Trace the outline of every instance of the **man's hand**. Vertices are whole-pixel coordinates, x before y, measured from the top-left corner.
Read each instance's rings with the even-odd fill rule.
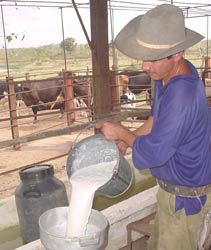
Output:
[[[124,142],[123,141],[119,141],[118,143],[117,141],[117,145],[118,147],[120,152],[124,155],[125,155],[127,150],[129,146]]]
[[[125,153],[127,148],[128,147],[130,146],[131,147],[136,137],[136,135],[125,127],[119,123],[111,122],[105,121],[107,122],[100,122],[95,125],[96,128],[101,130],[101,131],[107,140],[122,141],[122,142],[119,147],[120,151],[123,151],[121,152]],[[124,143],[125,145],[122,144]],[[127,145],[127,147],[125,146]]]

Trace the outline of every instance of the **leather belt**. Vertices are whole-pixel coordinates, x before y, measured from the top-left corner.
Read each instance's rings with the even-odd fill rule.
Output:
[[[157,182],[161,188],[168,192],[173,194],[177,196],[190,197],[195,197],[205,195],[211,191],[211,184],[205,185],[206,186],[192,187],[178,185],[174,185],[166,181],[159,179],[157,179]]]

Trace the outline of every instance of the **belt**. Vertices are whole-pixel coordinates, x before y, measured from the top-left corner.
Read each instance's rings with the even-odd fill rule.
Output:
[[[177,196],[190,197],[195,197],[205,195],[211,191],[211,184],[205,185],[206,186],[192,187],[178,185],[174,185],[166,181],[159,179],[157,179],[157,182],[161,188],[168,192],[173,194]]]

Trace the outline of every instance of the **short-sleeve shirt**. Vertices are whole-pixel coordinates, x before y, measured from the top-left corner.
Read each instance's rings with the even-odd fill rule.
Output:
[[[209,104],[205,92],[204,86],[195,68],[191,63],[187,61],[192,71],[192,75],[180,75],[173,77],[164,87],[161,81],[155,81],[155,93],[151,113],[153,117],[153,125],[150,134],[137,137],[132,148],[132,155],[134,164],[138,169],[150,168],[152,175],[157,178],[165,180],[173,184],[193,187],[198,186],[202,186],[211,183],[211,145],[210,141],[211,125],[211,114]]]

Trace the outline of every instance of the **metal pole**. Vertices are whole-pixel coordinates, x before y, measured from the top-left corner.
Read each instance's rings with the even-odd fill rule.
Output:
[[[113,67],[117,68],[116,54],[115,50],[114,41],[114,25],[113,23],[114,11],[115,10],[111,9],[111,4],[110,0],[109,1],[109,10],[110,18],[111,34],[111,39],[112,51],[113,63]]]
[[[113,64],[117,70],[118,66],[117,53],[115,49],[114,42],[114,21],[112,23],[112,37],[113,35],[112,43],[113,57]],[[112,10],[112,20],[114,20],[114,14],[114,10]]]
[[[65,67],[65,72],[67,69],[66,54],[65,44],[64,37],[64,31],[63,16],[63,12],[61,7],[61,16],[62,30],[63,44],[63,51],[64,55]]]
[[[207,46],[206,50],[207,58],[209,55],[208,56],[209,43],[209,17],[207,14]]]
[[[76,4],[74,0],[72,0],[72,3],[75,10],[80,23],[83,30],[85,36],[87,40],[89,46],[92,51],[94,49],[91,41],[90,40],[87,32],[82,19],[79,12]]]
[[[3,11],[3,7],[1,4],[1,10],[2,22],[4,37],[5,51],[6,60],[7,68],[7,72],[9,78],[9,68],[8,57],[7,50],[6,35],[5,29],[4,18]]]

